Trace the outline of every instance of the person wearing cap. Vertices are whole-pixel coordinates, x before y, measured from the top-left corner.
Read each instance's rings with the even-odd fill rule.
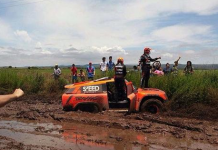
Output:
[[[24,92],[19,88],[15,90],[12,94],[4,95],[0,95],[0,107],[2,107],[11,102],[24,95]]]
[[[103,56],[102,61],[100,64],[100,69],[103,77],[106,76],[107,66],[107,64],[105,60],[107,59],[104,57]]]
[[[112,56],[109,56],[109,62],[108,60],[107,65],[108,71],[113,71],[115,65],[113,61],[112,60]]]
[[[54,70],[53,75],[55,80],[56,80],[60,77],[61,73],[61,69],[57,66],[59,65],[57,63],[54,68]]]
[[[121,101],[126,99],[127,98],[125,90],[126,89],[125,78],[126,74],[127,74],[126,70],[126,66],[124,65],[124,61],[122,57],[120,57],[119,59],[118,57],[117,64],[115,66],[115,74],[114,78],[116,90],[117,91],[116,96],[117,97],[116,100]]]
[[[75,65],[76,64],[72,64],[71,70],[72,82],[73,83],[77,82],[77,69]]]
[[[94,79],[95,71],[95,67],[91,65],[93,64],[90,62],[89,61],[89,66],[87,66],[86,73],[87,71],[88,80],[93,80]]]
[[[141,66],[142,74],[141,84],[141,88],[148,88],[148,82],[150,77],[150,73],[151,67],[150,62],[157,61],[155,60],[161,59],[161,57],[155,58],[154,59],[150,57],[150,52],[151,48],[146,47],[145,49],[144,47],[144,54],[140,56],[138,67]]]

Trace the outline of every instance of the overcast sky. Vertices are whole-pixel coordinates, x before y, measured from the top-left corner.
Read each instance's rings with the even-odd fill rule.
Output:
[[[87,64],[90,60],[94,63],[100,63],[102,56],[108,57],[112,55],[114,60],[118,57],[123,56],[125,64],[137,64],[140,56],[143,52],[144,47],[152,47],[151,56],[154,57],[162,56],[161,60],[163,64],[167,62],[172,63],[181,55],[181,63],[186,63],[187,60],[191,60],[195,64],[218,64],[218,0],[0,0],[0,66],[39,66],[59,64],[61,65],[80,64]]]

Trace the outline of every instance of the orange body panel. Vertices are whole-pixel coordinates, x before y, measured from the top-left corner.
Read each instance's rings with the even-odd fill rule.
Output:
[[[65,86],[66,89],[68,89],[62,96],[62,103],[63,107],[67,107],[69,106],[73,108],[74,109],[76,109],[78,105],[83,104],[87,104],[91,103],[96,105],[98,106],[100,110],[104,110],[109,109],[109,104],[108,99],[107,88],[106,84],[110,82],[114,82],[114,81],[113,77],[112,79],[105,79],[86,82],[82,82]],[[166,96],[165,92],[158,89],[149,88],[143,89],[140,88],[136,90],[133,87],[132,82],[130,82],[126,81],[127,89],[127,96],[130,102],[129,109],[129,111],[140,111],[140,107],[145,98],[156,98],[162,101],[163,102],[167,100],[167,96]]]

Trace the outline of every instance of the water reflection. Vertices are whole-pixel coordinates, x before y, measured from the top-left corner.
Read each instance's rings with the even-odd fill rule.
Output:
[[[66,124],[62,126],[62,127],[64,131],[62,134],[65,140],[65,141],[70,142],[81,144],[83,144],[87,146],[96,147],[104,149],[125,150],[147,150],[149,149],[147,145],[148,145],[147,136],[146,138],[143,134],[132,131],[131,132],[126,130],[114,129],[109,129],[101,127],[86,126],[82,125],[76,126],[71,126],[68,124]]]

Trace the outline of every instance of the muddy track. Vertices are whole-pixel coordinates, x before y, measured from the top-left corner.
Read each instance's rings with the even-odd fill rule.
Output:
[[[62,124],[71,123],[80,123],[86,125],[90,125],[97,126],[105,128],[118,129],[129,131],[136,131],[142,134],[151,135],[160,135],[158,134],[164,135],[171,136],[178,139],[182,139],[187,138],[193,141],[199,141],[218,146],[218,125],[217,121],[209,121],[186,118],[170,117],[166,114],[162,115],[153,115],[145,113],[138,113],[126,114],[126,112],[112,111],[106,111],[94,114],[86,112],[66,112],[62,110],[61,102],[60,97],[55,95],[47,97],[38,95],[34,95],[30,96],[26,96],[19,100],[11,103],[6,106],[0,110],[0,116],[1,120],[5,119],[10,120],[24,120],[42,122],[50,123],[51,122],[58,122]],[[43,131],[43,128],[37,128],[38,131]],[[1,137],[1,141],[5,137]],[[119,139],[119,136],[114,139]],[[17,144],[15,141],[15,147]]]

